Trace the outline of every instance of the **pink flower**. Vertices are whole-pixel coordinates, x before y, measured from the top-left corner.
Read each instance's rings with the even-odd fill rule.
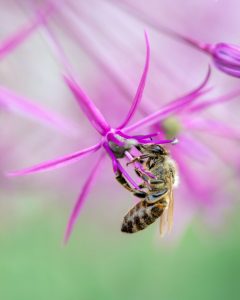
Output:
[[[10,173],[11,176],[24,175],[56,168],[83,158],[85,156],[98,151],[104,149],[112,161],[114,173],[116,174],[121,173],[126,179],[135,189],[139,189],[138,185],[123,167],[118,159],[127,156],[131,161],[131,149],[138,144],[153,143],[158,144],[175,143],[175,140],[166,140],[157,138],[162,132],[156,132],[145,135],[128,135],[128,133],[139,128],[153,125],[164,119],[170,115],[179,111],[190,105],[194,100],[205,93],[204,88],[210,76],[210,70],[203,82],[198,88],[186,95],[178,99],[173,101],[158,111],[129,126],[127,126],[130,121],[136,112],[141,100],[148,72],[150,53],[147,35],[145,35],[147,48],[147,52],[144,70],[132,104],[126,117],[123,121],[117,128],[113,128],[105,119],[103,115],[81,88],[72,73],[69,73],[71,69],[66,61],[64,54],[61,49],[56,40],[54,40],[56,50],[64,63],[65,67],[67,66],[64,78],[67,85],[74,95],[84,113],[96,131],[100,134],[101,138],[98,143],[90,147],[60,158],[25,169]],[[65,241],[67,241],[70,235],[93,181],[96,177],[97,171],[106,155],[102,152],[95,166],[86,181],[79,198],[76,203],[70,217],[65,236]],[[152,140],[153,136],[156,139]]]
[[[225,43],[219,43],[215,45],[210,45],[206,47],[206,51],[211,55],[217,68],[222,71],[232,76],[236,77],[240,77],[240,47],[236,45],[233,45]]]

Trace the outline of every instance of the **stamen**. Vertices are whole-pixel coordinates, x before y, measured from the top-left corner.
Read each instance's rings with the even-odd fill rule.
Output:
[[[174,145],[178,143],[178,139],[176,138],[169,140],[160,140],[150,141],[146,141],[142,140],[141,143],[144,144],[153,144],[151,143],[157,144],[161,144],[159,145],[164,144],[168,144],[170,143]]]

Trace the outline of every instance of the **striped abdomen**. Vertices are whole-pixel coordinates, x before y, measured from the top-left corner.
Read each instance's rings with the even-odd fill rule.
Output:
[[[122,225],[121,231],[123,232],[130,233],[134,233],[144,229],[149,225],[156,221],[155,220],[161,216],[166,206],[162,203],[158,202],[155,203],[150,205],[144,200],[136,204],[125,216]]]

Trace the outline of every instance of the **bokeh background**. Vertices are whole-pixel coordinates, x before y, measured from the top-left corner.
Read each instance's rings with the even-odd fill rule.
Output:
[[[0,280],[0,299],[8,300],[53,299],[90,299],[168,299],[238,299],[240,294],[239,185],[238,141],[216,140],[210,136],[204,137],[214,145],[222,145],[229,160],[211,165],[212,179],[222,197],[212,203],[198,202],[191,192],[191,186],[185,184],[180,175],[180,186],[176,194],[175,224],[172,234],[160,239],[157,223],[137,235],[124,235],[120,231],[122,217],[133,204],[133,198],[115,182],[110,162],[106,161],[82,211],[79,221],[67,246],[63,246],[63,235],[69,214],[91,167],[97,159],[96,154],[60,170],[16,178],[6,178],[5,173],[87,147],[96,142],[98,137],[77,105],[61,79],[61,67],[50,48],[44,32],[39,28],[12,52],[0,57],[0,85],[65,118],[73,128],[72,134],[38,121],[13,105],[0,102]],[[83,87],[114,126],[124,117],[130,105],[126,99],[131,99],[134,94],[143,64],[145,52],[143,34],[144,28],[149,34],[151,45],[151,68],[144,98],[145,103],[153,111],[162,105],[196,87],[202,80],[210,59],[198,52],[161,34],[150,26],[121,10],[118,1],[90,1],[86,3],[68,0],[63,12],[50,20],[50,25],[61,43]],[[239,2],[222,0],[163,1],[128,1],[144,11],[151,20],[160,20],[163,24],[201,41],[239,43]],[[33,18],[36,1],[11,1],[0,0],[0,37],[2,42]],[[211,110],[208,116],[223,120],[233,125],[238,125],[239,98],[234,101]],[[216,89],[216,95],[239,88],[239,80],[213,69],[211,83]],[[199,168],[199,184],[209,171],[205,164]],[[110,65],[117,79],[107,75],[103,65]],[[224,178],[217,183],[218,173]],[[142,116],[138,113],[136,120]]]

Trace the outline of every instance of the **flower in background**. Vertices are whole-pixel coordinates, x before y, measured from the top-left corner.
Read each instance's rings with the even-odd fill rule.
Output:
[[[146,15],[144,11],[141,11],[138,6],[133,5],[130,1],[126,0],[122,1],[120,6],[130,13],[133,16],[141,20],[152,27],[158,31],[171,37],[190,46],[211,56],[216,67],[223,72],[234,77],[240,77],[240,46],[222,42],[220,43],[212,44],[200,42],[199,41],[181,34],[165,26],[160,22]]]

